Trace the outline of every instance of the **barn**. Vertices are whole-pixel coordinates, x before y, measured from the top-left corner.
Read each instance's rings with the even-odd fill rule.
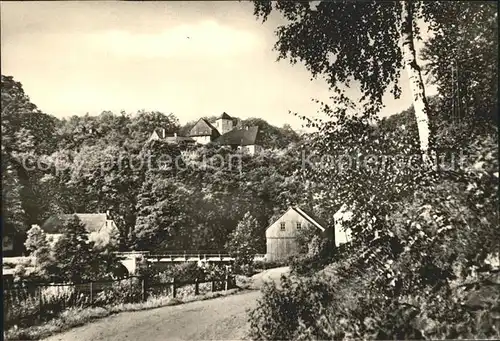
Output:
[[[297,252],[298,246],[296,241],[296,237],[301,230],[310,228],[319,229],[322,235],[328,238],[334,238],[334,233],[332,228],[328,228],[321,220],[311,214],[296,206],[290,208],[279,218],[272,223],[266,230],[266,261],[277,261],[284,260]]]

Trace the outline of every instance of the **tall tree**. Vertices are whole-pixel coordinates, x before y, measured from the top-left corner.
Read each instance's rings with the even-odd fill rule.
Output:
[[[421,55],[427,62],[424,70],[431,75],[430,81],[437,85],[439,93],[445,98],[444,106],[439,112],[443,113],[450,119],[454,119],[456,123],[463,120],[473,120],[476,124],[481,121],[493,122],[498,119],[497,110],[498,84],[498,22],[497,17],[498,3],[490,1],[436,1],[427,5],[424,9],[431,19],[431,28],[435,34],[426,41]]]
[[[58,279],[67,280],[76,283],[89,278],[89,265],[92,264],[92,244],[88,238],[88,234],[83,224],[78,217],[75,215],[65,221],[64,224],[61,238],[56,243],[54,247],[54,259],[59,271],[57,275]]]
[[[410,83],[418,126],[420,148],[424,156],[424,160],[429,160],[429,108],[426,100],[425,89],[415,52],[414,40],[419,38],[417,19],[422,17],[422,8],[425,4],[412,1],[379,2],[333,1],[320,1],[315,8],[308,2],[270,1],[255,0],[254,14],[265,21],[273,9],[281,13],[287,19],[288,23],[279,27],[276,33],[278,38],[275,48],[279,54],[278,59],[289,58],[292,63],[302,61],[314,76],[324,75],[334,93],[334,104],[352,105],[352,101],[347,98],[341,84],[348,86],[353,82],[358,83],[362,94],[363,109],[366,115],[377,113],[383,105],[382,98],[388,88],[397,99],[401,91],[398,81],[402,66],[406,67]]]
[[[21,251],[24,249],[23,244],[27,229],[26,214],[23,207],[20,193],[22,188],[16,171],[6,156],[2,155],[2,234],[13,238],[13,242],[14,250]]]
[[[238,267],[252,265],[254,258],[258,251],[257,247],[260,237],[260,232],[258,221],[247,212],[231,234],[227,243],[226,248],[232,256],[234,256],[236,260],[235,265]]]

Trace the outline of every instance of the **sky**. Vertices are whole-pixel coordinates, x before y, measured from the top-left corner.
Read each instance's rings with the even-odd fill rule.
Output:
[[[328,85],[321,79],[311,81],[311,75],[302,64],[292,65],[286,60],[276,61],[277,53],[273,48],[276,38],[274,31],[284,19],[273,15],[265,24],[253,17],[253,3],[231,1],[122,2],[96,2],[90,1],[24,2],[1,2],[1,74],[12,76],[23,84],[24,90],[41,110],[61,118],[88,113],[94,116],[108,109],[118,114],[122,110],[133,113],[143,109],[175,114],[183,124],[203,116],[219,115],[223,112],[241,118],[258,117],[278,126],[288,123],[299,130],[303,122],[288,111],[296,112],[302,115],[313,116],[319,108],[311,99],[327,100],[329,96]],[[411,96],[406,75],[403,71],[400,83],[403,89],[401,98],[396,100],[387,95],[383,116],[399,112],[411,106]]]

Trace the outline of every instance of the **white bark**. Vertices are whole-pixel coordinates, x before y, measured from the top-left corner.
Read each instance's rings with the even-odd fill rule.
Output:
[[[403,61],[408,75],[410,88],[412,93],[414,109],[417,123],[420,144],[420,148],[423,154],[424,162],[430,162],[429,143],[430,136],[429,119],[430,109],[425,94],[425,89],[420,68],[417,63],[413,33],[413,15],[411,7],[411,1],[402,1],[402,28],[401,32]]]

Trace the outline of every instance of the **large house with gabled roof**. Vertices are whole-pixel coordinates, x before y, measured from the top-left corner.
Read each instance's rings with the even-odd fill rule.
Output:
[[[75,215],[79,218],[88,234],[89,240],[90,241],[94,242],[97,247],[103,247],[117,242],[117,238],[114,238],[119,235],[119,231],[109,212],[103,213],[86,213],[62,214],[54,215],[50,217],[41,225],[41,229],[45,232],[51,244],[55,244],[63,234],[63,228],[66,220],[70,219]]]
[[[261,151],[262,147],[259,143],[259,129],[257,126],[247,127],[243,127],[234,124],[234,119],[224,111],[216,120],[214,125],[204,118],[199,119],[191,129],[188,136],[178,136],[174,133],[174,137],[169,137],[165,135],[165,130],[157,129],[153,132],[149,140],[162,140],[171,143],[200,144],[204,145],[210,143],[231,147],[251,155],[255,154]]]
[[[209,122],[205,119],[201,117],[192,128],[188,136],[193,139],[200,144],[207,144],[211,142],[221,135],[219,131]]]

